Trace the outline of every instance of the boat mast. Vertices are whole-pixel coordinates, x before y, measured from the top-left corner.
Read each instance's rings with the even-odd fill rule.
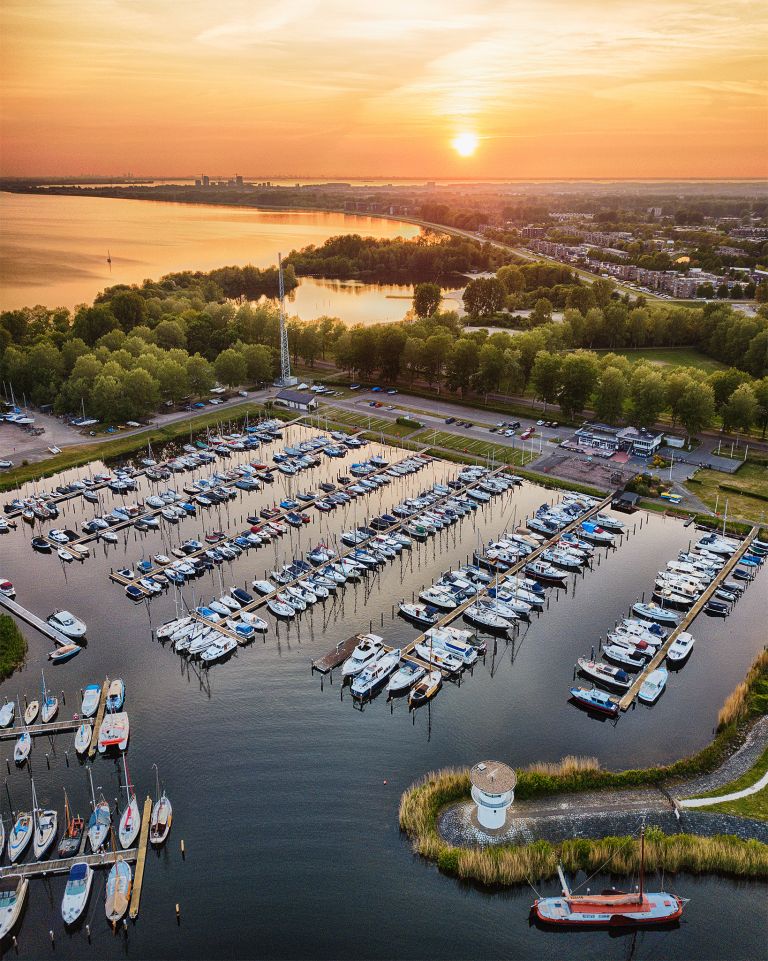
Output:
[[[644,846],[645,838],[645,826],[643,825],[641,829],[640,841],[641,847],[640,867],[639,878],[639,901],[642,902],[644,894],[644,862],[645,844]]]

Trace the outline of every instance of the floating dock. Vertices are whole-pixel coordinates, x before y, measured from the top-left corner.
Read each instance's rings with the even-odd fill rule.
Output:
[[[336,647],[321,657],[312,661],[312,672],[316,671],[324,675],[329,673],[344,662],[352,653],[365,635],[363,633],[359,633],[337,644]]]
[[[0,594],[0,604],[5,607],[8,611],[27,623],[46,636],[56,644],[61,646],[72,643],[72,640],[53,628],[45,621],[40,618],[3,594]]]
[[[53,722],[46,724],[33,724],[28,727],[22,726],[0,729],[0,740],[15,740],[24,732],[29,733],[32,737],[76,731],[83,723],[94,724],[93,718],[81,718],[69,720]]]
[[[670,633],[664,643],[646,666],[635,678],[630,688],[622,697],[619,704],[621,710],[625,711],[632,705],[642,685],[650,673],[662,664],[670,647],[679,634],[686,631],[736,565],[747,551],[750,545],[757,535],[759,528],[755,525],[734,553],[730,556],[725,564],[680,622]]]
[[[106,703],[110,682],[109,678],[106,678],[102,686],[101,694],[96,716],[93,726],[93,730],[91,742],[88,752],[89,758],[93,758],[97,750],[99,733],[103,720],[106,707]]]
[[[129,912],[129,916],[133,921],[138,916],[146,857],[152,809],[152,798],[147,796],[144,803],[142,821],[139,840],[137,861],[134,875]]]
[[[43,877],[53,874],[68,874],[72,866],[77,863],[87,863],[93,868],[111,866],[118,858],[130,862],[137,860],[138,849],[135,848],[116,852],[110,851],[87,855],[80,854],[75,857],[10,865],[0,869],[0,879],[11,876],[28,878]]]

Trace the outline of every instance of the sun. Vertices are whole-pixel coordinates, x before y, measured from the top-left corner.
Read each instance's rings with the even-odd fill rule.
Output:
[[[452,146],[460,156],[465,157],[473,156],[479,144],[478,136],[474,133],[470,132],[462,132],[455,137],[452,141]]]

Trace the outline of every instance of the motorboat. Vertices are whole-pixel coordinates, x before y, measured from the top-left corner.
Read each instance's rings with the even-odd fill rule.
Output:
[[[389,679],[387,686],[387,691],[389,696],[396,696],[404,693],[410,689],[426,675],[426,669],[417,663],[405,661],[393,675]]]
[[[670,665],[681,665],[689,656],[696,641],[691,634],[686,632],[680,632],[667,650],[667,660]]]
[[[429,587],[420,592],[419,597],[425,604],[445,610],[451,610],[458,606],[458,600],[453,594],[446,590],[441,589],[437,587]]]
[[[21,766],[28,758],[31,750],[32,742],[31,734],[25,729],[19,736],[14,747],[14,760],[17,766]]]
[[[570,692],[571,699],[578,704],[588,710],[614,717],[618,716],[619,710],[619,700],[614,696],[595,688],[589,689],[578,687],[571,687]]]
[[[468,641],[457,636],[453,631],[436,628],[431,628],[427,633],[432,646],[460,659],[465,667],[471,666],[478,660],[478,649]]]
[[[223,636],[213,641],[201,654],[201,660],[206,663],[211,663],[221,660],[237,648],[237,642],[234,638]]]
[[[419,657],[432,667],[438,667],[452,674],[457,674],[463,670],[464,663],[461,657],[431,643],[424,642],[415,644],[415,650]]]
[[[441,613],[438,609],[425,604],[400,602],[398,606],[400,614],[407,619],[420,625],[429,626],[433,626],[440,619]]]
[[[560,585],[564,583],[567,577],[567,573],[544,561],[536,560],[526,564],[524,568],[525,572],[536,579],[545,581]]]
[[[23,910],[28,890],[29,882],[27,878],[13,875],[0,878],[0,941],[7,937],[13,930],[17,923]]]
[[[397,670],[401,655],[401,650],[397,648],[382,654],[355,676],[351,685],[351,690],[353,697],[360,699],[372,697],[377,690],[385,683],[391,674]]]
[[[72,643],[60,646],[48,654],[49,659],[54,664],[64,663],[74,657],[81,652],[83,648],[79,645]]]
[[[252,583],[253,588],[261,595],[263,596],[274,593],[275,588],[268,580],[254,580]]]
[[[16,596],[16,592],[12,582],[6,579],[0,579],[0,594],[12,600]]]
[[[680,614],[674,611],[669,610],[654,603],[636,602],[632,608],[633,613],[644,619],[657,622],[663,625],[677,626],[681,618]]]
[[[615,539],[615,535],[609,531],[598,525],[586,520],[581,522],[579,536],[589,542],[600,545],[611,546]]]
[[[78,755],[84,755],[88,750],[91,744],[93,728],[91,724],[84,722],[79,725],[76,732],[75,739],[75,750]]]
[[[34,831],[34,819],[31,813],[25,812],[19,814],[8,836],[8,853],[9,859],[12,864],[20,859],[32,839]]]
[[[76,923],[82,915],[86,908],[91,890],[94,872],[87,862],[83,861],[74,863],[70,869],[62,901],[62,918],[65,924],[70,926]]]
[[[241,612],[240,619],[242,623],[251,627],[258,633],[267,633],[269,629],[268,622],[259,616],[252,612]]]
[[[106,708],[107,712],[113,713],[121,711],[125,700],[125,686],[124,682],[121,678],[117,678],[110,682],[107,694],[106,703]]]
[[[86,633],[86,624],[67,611],[57,611],[47,617],[47,623],[56,630],[68,637],[75,639],[82,638]]]
[[[129,718],[126,712],[119,711],[106,714],[100,728],[98,736],[98,749],[101,755],[114,748],[124,751],[127,747],[130,731]]]
[[[132,873],[130,865],[119,855],[109,872],[106,886],[105,903],[106,918],[114,925],[122,919],[128,908],[132,884]]]
[[[646,659],[636,652],[636,648],[609,644],[603,650],[603,655],[606,659],[623,668],[637,671],[644,667],[646,663]]]
[[[651,704],[656,702],[665,688],[668,677],[668,671],[664,668],[657,668],[650,673],[643,682],[638,693],[638,699],[644,703]]]
[[[377,635],[369,633],[357,635],[357,643],[351,655],[342,664],[342,678],[355,677],[383,654],[383,638]]]
[[[83,690],[81,710],[82,715],[88,718],[93,716],[96,712],[100,703],[101,693],[101,687],[97,684],[89,684]]]
[[[10,726],[14,719],[15,713],[15,701],[6,701],[0,708],[0,728],[6,728]]]
[[[410,708],[415,708],[423,705],[433,698],[437,693],[442,685],[442,672],[439,670],[431,670],[425,676],[421,678],[411,687],[408,698],[408,703]]]
[[[545,924],[563,927],[587,927],[631,928],[648,925],[668,925],[680,917],[688,900],[666,892],[646,892],[644,888],[645,867],[645,827],[641,830],[640,853],[639,886],[634,892],[626,893],[612,889],[599,894],[573,895],[561,868],[557,866],[562,886],[562,893],[556,897],[537,898],[532,906],[532,917]]]
[[[577,665],[579,672],[591,680],[611,689],[626,690],[631,686],[632,680],[629,674],[620,668],[585,658],[578,658]]]
[[[473,625],[481,629],[489,631],[493,633],[506,633],[514,623],[491,608],[476,603],[467,608],[463,613],[464,619]]]

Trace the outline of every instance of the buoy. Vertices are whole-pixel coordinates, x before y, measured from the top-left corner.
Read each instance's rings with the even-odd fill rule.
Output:
[[[387,785],[388,781],[385,779],[383,782],[384,785]]]
[[[181,849],[182,856],[184,857],[185,855],[185,844],[184,839],[181,839],[180,845]]]

